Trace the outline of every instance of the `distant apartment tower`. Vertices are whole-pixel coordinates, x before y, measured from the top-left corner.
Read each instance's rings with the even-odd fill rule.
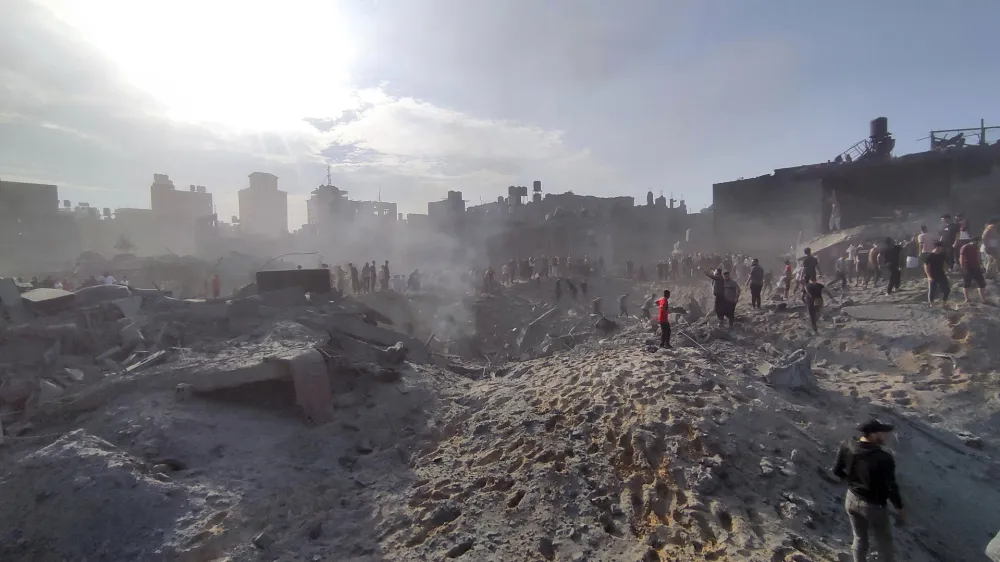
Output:
[[[151,211],[156,219],[175,219],[182,222],[179,227],[186,226],[189,222],[192,226],[196,221],[213,214],[213,199],[204,186],[189,185],[189,191],[177,190],[167,174],[154,174],[154,180],[151,186]]]
[[[173,182],[166,174],[154,174],[154,180],[150,188],[151,196],[150,208],[153,221],[152,227],[156,237],[154,247],[157,253],[167,251],[180,255],[195,255],[198,249],[195,233],[201,223],[214,215],[213,199],[204,186],[190,185],[188,190],[176,189]]]
[[[288,234],[287,192],[277,189],[277,176],[269,173],[256,172],[249,174],[249,186],[238,191],[240,224],[242,233],[274,238],[284,236]]]

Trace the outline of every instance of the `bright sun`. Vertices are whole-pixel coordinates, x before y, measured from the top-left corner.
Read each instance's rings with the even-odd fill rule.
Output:
[[[351,67],[356,55],[344,12],[335,0],[283,0],[279,2],[249,2],[210,0],[172,0],[166,3],[129,0],[40,0],[118,66],[124,78],[162,103],[171,119],[220,124],[239,130],[285,130],[302,126],[302,116],[329,116],[353,105],[350,84]]]

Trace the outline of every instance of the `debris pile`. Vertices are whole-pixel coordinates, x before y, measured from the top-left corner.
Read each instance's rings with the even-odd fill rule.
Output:
[[[220,300],[182,299],[154,290],[89,288],[60,303],[33,309],[20,299],[25,319],[10,322],[0,335],[0,418],[4,439],[0,477],[1,559],[283,560],[370,559],[415,560],[705,560],[840,561],[851,537],[843,507],[843,486],[828,470],[840,441],[851,437],[858,421],[875,415],[896,425],[897,472],[911,521],[895,530],[898,557],[913,562],[978,559],[1000,526],[1000,479],[994,423],[1000,388],[988,342],[1000,329],[989,308],[938,311],[911,305],[921,288],[916,281],[895,295],[853,294],[854,303],[823,309],[820,334],[813,334],[800,303],[760,310],[740,309],[735,329],[721,328],[699,300],[706,287],[672,290],[673,349],[658,349],[651,321],[591,314],[586,302],[554,302],[544,284],[525,284],[490,295],[309,294],[296,287]],[[630,290],[610,283],[602,288],[605,299]],[[636,284],[634,294],[651,294],[653,286]]]

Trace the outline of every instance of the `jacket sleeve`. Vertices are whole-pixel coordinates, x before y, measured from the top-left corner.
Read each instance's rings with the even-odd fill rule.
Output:
[[[888,499],[896,509],[903,509],[903,504],[895,474],[895,466],[894,457],[888,453],[885,465],[886,472],[885,477],[887,495]]]
[[[838,479],[845,480],[848,476],[846,467],[848,451],[842,444],[838,451],[834,465],[832,468],[832,472]]]

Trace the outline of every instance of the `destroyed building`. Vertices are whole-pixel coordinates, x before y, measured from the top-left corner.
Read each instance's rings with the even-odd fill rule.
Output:
[[[841,154],[832,162],[778,169],[774,173],[758,177],[713,184],[714,235],[723,247],[751,251],[769,250],[794,245],[797,239],[808,239],[829,231],[832,198],[836,198],[841,208],[841,228],[848,228],[872,221],[890,220],[910,212],[939,211],[962,211],[978,225],[1000,209],[995,198],[982,191],[981,185],[1000,178],[1000,146],[995,144],[924,152],[894,157],[884,149],[892,146],[886,118],[872,120],[870,137],[849,149],[846,155],[859,154],[848,158]]]
[[[634,198],[629,196],[603,197],[576,194],[572,192],[542,195],[541,181],[534,181],[531,202],[522,201],[528,194],[526,186],[509,186],[507,198],[499,197],[497,202],[468,207],[466,236],[474,237],[478,233],[487,232],[485,242],[491,262],[498,263],[514,258],[538,255],[588,256],[593,259],[603,256],[608,264],[623,264],[627,261],[648,261],[653,256],[666,256],[677,242],[688,242],[691,222],[685,202],[665,198],[653,199],[650,191],[646,205],[636,206]]]

